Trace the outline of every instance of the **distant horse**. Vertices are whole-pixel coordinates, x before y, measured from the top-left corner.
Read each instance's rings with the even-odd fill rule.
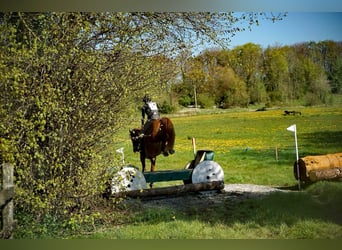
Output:
[[[151,173],[155,170],[156,157],[162,153],[166,156],[174,153],[174,149],[175,135],[174,127],[170,119],[166,117],[164,117],[158,120],[152,120],[145,130],[145,134],[141,137],[142,129],[138,128],[133,129],[129,131],[133,146],[133,152],[140,152],[140,159],[142,166],[142,172],[144,172],[146,167],[145,160],[146,158],[150,159],[151,163]],[[152,187],[152,184],[149,185]]]
[[[302,115],[300,111],[291,111],[285,110],[283,115],[285,116],[288,115],[296,115],[297,114]]]

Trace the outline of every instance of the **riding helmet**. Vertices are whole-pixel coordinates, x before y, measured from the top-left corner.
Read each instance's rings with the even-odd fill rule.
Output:
[[[151,101],[151,97],[150,99],[149,95],[146,94],[143,99],[144,100],[142,101],[146,103]]]

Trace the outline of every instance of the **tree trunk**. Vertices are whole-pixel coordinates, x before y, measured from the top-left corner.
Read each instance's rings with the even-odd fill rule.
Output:
[[[172,186],[168,187],[156,188],[137,190],[133,190],[113,195],[116,197],[128,196],[131,197],[149,197],[165,195],[178,195],[190,192],[195,192],[207,190],[220,190],[224,188],[224,183],[221,181],[216,181],[212,182],[204,183],[191,184]]]

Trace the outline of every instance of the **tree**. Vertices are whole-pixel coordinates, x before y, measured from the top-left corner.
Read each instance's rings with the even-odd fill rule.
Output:
[[[236,75],[232,69],[227,67],[222,67],[218,66],[214,75],[210,80],[210,84],[213,94],[214,92],[216,102],[218,107],[227,108],[233,106],[248,106],[248,96],[247,92],[246,83]]]
[[[325,73],[323,68],[319,65],[314,63],[313,61],[308,58],[302,58],[301,62],[303,78],[302,87],[304,89],[306,105],[314,105],[327,102],[327,97],[330,92],[330,87]]]
[[[341,93],[342,87],[342,58],[338,58],[333,66],[331,77],[331,81],[332,91],[334,93]]]
[[[337,93],[338,91],[336,87],[334,79],[336,76],[335,68],[338,61],[342,54],[342,42],[335,42],[327,40],[328,41],[322,41],[317,43],[313,42],[309,42],[297,44],[293,46],[296,56],[301,60],[309,60],[320,68],[318,71],[318,76],[320,73],[323,70],[330,85],[332,93]]]
[[[16,23],[7,22],[1,27],[9,45],[2,48],[1,87],[1,113],[2,117],[1,138],[13,147],[9,150],[15,154],[11,157],[16,163],[18,205],[37,213],[69,211],[80,208],[84,204],[89,204],[93,200],[93,196],[104,190],[105,170],[114,163],[100,161],[98,155],[108,142],[108,134],[114,134],[122,125],[124,119],[130,119],[123,111],[127,109],[131,96],[148,86],[160,82],[163,63],[134,51],[129,45],[127,34],[118,34],[116,38],[125,41],[110,50],[109,41],[102,40],[103,32],[95,33],[95,29],[103,30],[106,23],[106,17],[98,17],[96,27],[90,28],[93,16],[69,13],[61,13],[56,15],[44,14],[19,14]],[[23,31],[16,27],[25,27]],[[115,18],[117,23],[122,20]],[[19,29],[22,36],[18,37]]]
[[[271,102],[285,102],[288,95],[289,77],[289,68],[285,50],[281,48],[274,48],[268,47],[264,52],[264,82],[266,90]]]
[[[341,78],[338,76],[341,75],[339,67],[341,67],[342,46],[342,42],[337,42],[326,40],[328,41],[323,41],[318,43],[317,45],[320,55],[320,65],[323,67],[329,81],[331,88],[332,93],[339,93],[341,88]]]
[[[254,103],[265,101],[264,94],[263,86],[261,82],[262,73],[261,68],[262,64],[261,57],[262,50],[260,46],[252,43],[248,43],[241,46],[235,47],[229,54],[229,65],[240,78],[246,83],[248,91],[249,97],[249,102]]]

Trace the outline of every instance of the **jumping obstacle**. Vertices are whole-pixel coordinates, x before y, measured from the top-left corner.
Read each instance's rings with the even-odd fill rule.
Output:
[[[214,152],[210,150],[199,150],[196,154],[194,160],[190,161],[183,170],[172,170],[149,172],[142,173],[135,166],[125,166],[112,178],[112,195],[116,197],[121,196],[140,197],[181,194],[189,192],[194,192],[208,190],[220,190],[224,188],[224,174],[220,165],[213,160]],[[184,185],[180,185],[158,188],[146,188],[148,183],[175,181],[179,180],[183,181]]]
[[[308,182],[314,182],[322,180],[329,180],[342,179],[342,153],[336,153],[334,154],[319,155],[313,156],[308,156],[301,158],[297,161],[295,161],[294,166],[294,174],[296,179],[301,181]],[[299,170],[299,178],[296,169],[298,164]]]

